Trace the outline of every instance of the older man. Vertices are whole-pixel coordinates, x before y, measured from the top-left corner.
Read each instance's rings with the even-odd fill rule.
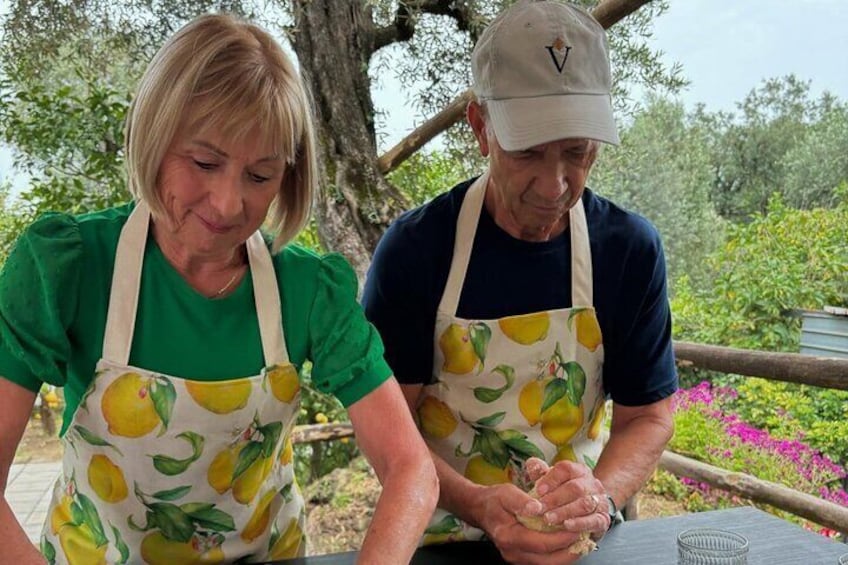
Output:
[[[488,165],[487,171],[399,218],[386,233],[375,254],[363,299],[367,315],[382,333],[388,357],[434,456],[441,483],[440,503],[424,542],[490,538],[508,561],[520,563],[568,563],[578,558],[572,545],[588,532],[598,540],[614,520],[616,508],[637,492],[652,471],[673,430],[670,397],[677,388],[663,251],[658,233],[648,221],[591,192],[585,185],[601,143],[619,143],[611,106],[609,60],[605,32],[586,11],[557,1],[520,1],[496,18],[481,36],[471,57],[476,100],[467,107],[467,118]],[[606,398],[613,399],[609,441],[602,443]]]

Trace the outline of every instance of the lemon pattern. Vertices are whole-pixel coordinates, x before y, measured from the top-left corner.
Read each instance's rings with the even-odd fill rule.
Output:
[[[64,437],[63,473],[55,484],[39,547],[48,564],[215,563],[242,561],[248,556],[255,561],[302,554],[304,502],[294,479],[290,433],[300,409],[300,386],[297,368],[289,362],[284,339],[278,289],[267,247],[258,232],[247,243],[266,369],[257,374],[224,381],[200,381],[165,375],[128,364],[135,314],[121,306],[137,302],[140,269],[149,223],[149,211],[139,202],[126,224],[119,239],[101,361]]]
[[[601,450],[601,431],[605,414],[601,375],[603,348],[601,332],[592,303],[591,270],[582,266],[592,265],[582,206],[579,202],[570,212],[572,256],[572,308],[526,313],[496,319],[474,320],[456,316],[462,285],[487,182],[485,174],[470,187],[460,211],[452,265],[437,314],[434,341],[433,382],[424,387],[417,410],[418,424],[430,448],[467,479],[481,485],[511,483],[525,489],[523,467],[528,457],[538,457],[551,464],[561,461],[575,461],[594,467]],[[422,544],[480,539],[484,533],[442,509],[436,510],[422,540]]]

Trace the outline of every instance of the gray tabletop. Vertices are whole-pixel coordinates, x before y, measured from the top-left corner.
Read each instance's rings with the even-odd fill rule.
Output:
[[[677,565],[676,537],[679,532],[692,527],[713,527],[738,533],[749,539],[748,565],[836,565],[841,554],[848,553],[848,545],[835,542],[753,507],[745,507],[681,515],[672,517],[627,522],[615,528],[600,541],[599,549],[580,561],[579,565]]]
[[[838,556],[848,552],[848,545],[835,542],[817,534],[809,532],[791,523],[752,507],[746,507],[681,515],[672,517],[626,522],[616,527],[600,541],[599,550],[581,559],[576,565],[677,565],[676,537],[679,532],[694,527],[706,527],[719,528],[739,533],[747,537],[749,541],[748,565],[838,565]],[[491,542],[457,542],[420,548],[413,557],[412,565],[496,565],[504,563]],[[276,562],[281,565],[354,565],[356,558],[356,551]]]

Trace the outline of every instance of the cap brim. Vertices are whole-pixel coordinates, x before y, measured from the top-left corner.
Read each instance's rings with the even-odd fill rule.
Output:
[[[499,144],[504,150],[515,151],[562,139],[573,138],[583,138],[596,140],[615,145],[620,143],[614,119],[609,95],[577,94],[565,94],[528,98],[518,98],[486,101],[487,111]]]

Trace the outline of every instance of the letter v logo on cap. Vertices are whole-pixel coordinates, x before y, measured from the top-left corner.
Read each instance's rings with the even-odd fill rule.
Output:
[[[569,54],[572,47],[566,45],[561,37],[557,37],[553,44],[546,47],[557,70],[561,74]],[[560,61],[558,60],[556,52],[564,52]]]

